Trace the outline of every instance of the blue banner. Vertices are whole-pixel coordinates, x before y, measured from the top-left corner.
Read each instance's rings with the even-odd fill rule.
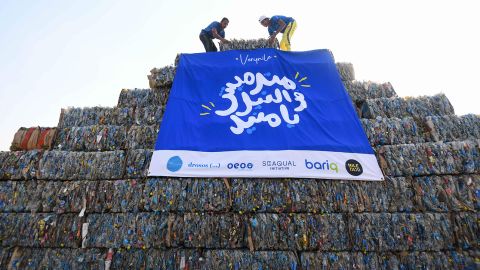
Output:
[[[332,54],[327,50],[318,50],[303,52],[287,52],[274,49],[259,49],[255,50],[237,50],[214,53],[182,54],[158,136],[149,175],[267,177],[328,177],[335,179],[382,180],[383,178],[376,159],[336,68]],[[272,161],[277,169],[271,169]]]

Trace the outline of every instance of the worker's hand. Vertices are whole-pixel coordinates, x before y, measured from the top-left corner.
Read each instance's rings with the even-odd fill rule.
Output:
[[[268,42],[268,43],[270,46],[274,44],[274,41],[276,37],[277,36],[273,35],[269,37]]]
[[[222,39],[222,43],[227,44],[232,43],[228,40],[224,39],[223,41]]]

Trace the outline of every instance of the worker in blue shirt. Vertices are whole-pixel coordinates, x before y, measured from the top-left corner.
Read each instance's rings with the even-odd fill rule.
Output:
[[[199,37],[205,48],[206,52],[216,52],[217,48],[213,42],[214,37],[215,38],[219,39],[222,43],[229,43],[229,41],[225,39],[225,33],[224,29],[228,26],[229,22],[228,18],[224,18],[219,22],[215,21],[213,22],[204,29],[202,29],[200,34]]]
[[[270,18],[263,15],[258,19],[262,26],[268,27],[268,31],[270,36],[268,41],[270,46],[272,46],[276,38],[279,33],[283,33],[282,39],[280,43],[280,49],[286,51],[291,51],[291,37],[292,37],[297,25],[295,20],[293,18],[280,15],[275,15]]]

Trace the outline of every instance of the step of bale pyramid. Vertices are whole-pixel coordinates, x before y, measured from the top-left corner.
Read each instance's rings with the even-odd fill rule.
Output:
[[[152,70],[149,76],[150,89],[122,89],[116,107],[67,108],[62,110],[57,132],[49,149],[35,149],[0,153],[0,269],[30,268],[155,269],[317,269],[321,268],[364,269],[411,269],[415,268],[458,269],[478,268],[479,249],[480,171],[480,121],[477,115],[457,116],[446,96],[442,94],[431,97],[399,98],[390,83],[383,83],[355,81],[353,65],[349,63],[336,63],[346,90],[358,112],[369,142],[373,147],[386,178],[383,182],[352,181],[321,179],[180,178],[147,176],[155,141],[178,63],[178,54],[174,65]],[[222,50],[258,48],[265,45],[260,41],[239,41]]]
[[[434,96],[427,96],[412,98],[387,98],[367,99],[361,106],[361,117],[366,118],[373,119],[379,116],[388,118],[399,117],[397,118],[410,117],[425,117],[430,116],[455,115],[453,107],[446,96],[443,94],[438,94]]]

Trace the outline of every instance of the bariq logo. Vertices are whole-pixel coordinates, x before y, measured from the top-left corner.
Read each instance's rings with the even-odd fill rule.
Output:
[[[167,165],[166,165],[168,170],[172,172],[176,172],[176,171],[180,170],[183,164],[183,163],[182,159],[178,156],[173,156],[167,161]]]
[[[305,160],[305,167],[308,169],[312,169],[328,171],[336,171],[334,172],[338,173],[338,167],[337,163],[333,162],[329,163],[329,161],[327,160],[323,162],[314,162],[316,161],[311,162],[306,159]]]

